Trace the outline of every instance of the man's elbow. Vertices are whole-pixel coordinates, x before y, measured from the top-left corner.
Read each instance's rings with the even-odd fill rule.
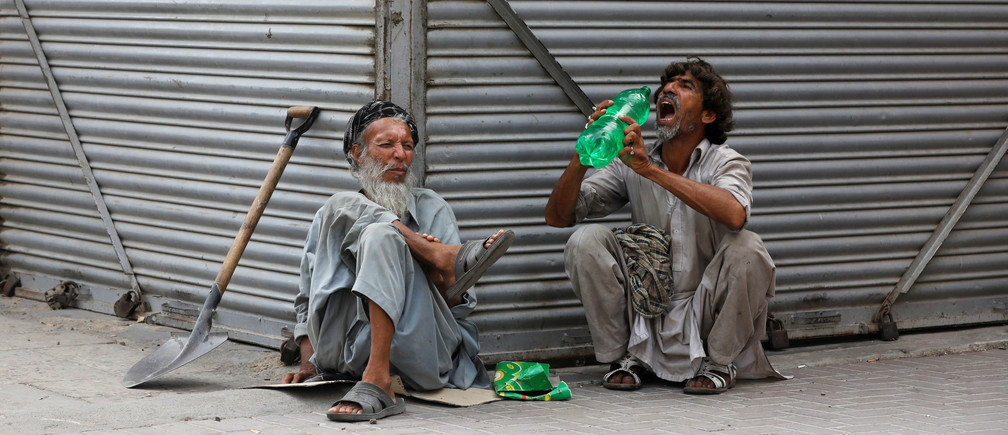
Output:
[[[741,213],[733,215],[728,222],[725,222],[732,231],[740,231],[744,227],[747,222],[746,214],[743,208]]]
[[[546,224],[552,227],[560,228],[564,228],[569,227],[573,225],[573,219],[565,219],[554,214],[546,213],[545,218]]]

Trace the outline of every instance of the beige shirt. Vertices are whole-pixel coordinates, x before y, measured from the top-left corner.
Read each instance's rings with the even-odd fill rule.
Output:
[[[615,160],[610,164],[588,177],[582,184],[575,211],[576,222],[589,218],[604,217],[620,209],[629,202],[632,222],[649,224],[662,229],[671,236],[670,253],[675,299],[687,297],[695,291],[700,282],[704,269],[716,253],[724,235],[732,230],[685,205],[674,195],[658,184],[636,173],[622,162]],[[748,222],[752,201],[752,187],[751,164],[746,158],[726,145],[714,145],[705,139],[694,150],[684,176],[692,180],[722,188],[730,192],[744,208]],[[667,170],[660,157],[660,142],[652,146],[650,155],[655,164]]]

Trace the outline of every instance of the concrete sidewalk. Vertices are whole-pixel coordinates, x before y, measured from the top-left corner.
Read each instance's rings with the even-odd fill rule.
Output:
[[[1008,433],[1008,349],[1008,329],[1005,325],[904,335],[895,343],[871,340],[799,347],[769,354],[776,368],[795,379],[784,381],[741,381],[731,392],[718,396],[690,396],[668,383],[649,383],[640,391],[616,393],[599,387],[602,365],[555,370],[572,388],[574,399],[562,402],[501,401],[465,408],[448,407],[407,398],[407,413],[373,423],[341,424],[328,421],[323,412],[348,389],[343,386],[284,391],[242,388],[277,381],[292,368],[282,367],[276,351],[230,342],[183,367],[132,390],[119,384],[127,369],[178,330],[136,323],[80,310],[51,311],[43,302],[0,297],[0,365],[0,433],[116,433],[120,434],[229,433],[295,434],[300,433],[503,433],[532,432],[607,433],[898,433]]]

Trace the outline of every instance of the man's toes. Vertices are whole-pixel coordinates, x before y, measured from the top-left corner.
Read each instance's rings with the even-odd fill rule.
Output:
[[[332,407],[329,412],[333,413],[354,414],[358,414],[362,413],[362,408],[353,404],[347,403],[342,403]]]
[[[622,379],[621,375],[617,373],[603,379],[604,382],[613,383],[622,383]]]
[[[501,229],[499,231],[494,234],[487,238],[487,239],[484,245],[485,248],[489,249],[496,240],[502,235],[503,235],[504,231],[505,230]]]
[[[609,382],[616,384],[625,384],[630,385],[634,384],[634,380],[632,376],[622,373],[617,373],[610,377]]]
[[[694,388],[715,388],[713,381],[708,378],[704,376],[699,376],[692,379],[687,383],[687,387]]]

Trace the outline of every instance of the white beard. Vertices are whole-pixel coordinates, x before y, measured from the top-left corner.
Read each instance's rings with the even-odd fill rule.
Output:
[[[670,141],[677,137],[680,131],[681,126],[681,122],[677,118],[677,122],[671,127],[663,125],[657,125],[656,130],[657,135],[659,139],[662,143]]]
[[[683,128],[681,119],[677,118],[676,122],[672,127],[658,124],[656,130],[657,135],[661,143],[665,143],[674,139],[681,133],[688,135],[690,135],[697,131],[699,127],[699,123],[696,122],[687,124],[685,130]]]
[[[382,176],[394,165],[381,166],[380,162],[370,156],[365,150],[361,155],[359,179],[367,197],[379,205],[386,208],[401,218],[404,216],[411,198],[411,175],[408,167],[404,183],[385,182]]]

